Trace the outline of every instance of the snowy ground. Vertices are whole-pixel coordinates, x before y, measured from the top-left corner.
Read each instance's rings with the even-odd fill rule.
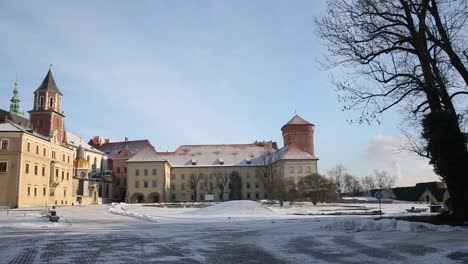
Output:
[[[6,211],[0,211],[0,263],[216,263],[379,263],[468,263],[468,228],[440,226],[385,219],[373,220],[379,216],[349,215],[325,215],[340,213],[370,212],[378,209],[378,204],[321,204],[314,206],[309,203],[300,203],[282,208],[276,205],[267,207],[251,201],[236,201],[203,208],[166,208],[120,204],[112,206],[90,206],[57,208],[58,214],[62,217],[59,223],[50,223],[42,219],[39,211],[10,211],[10,216],[6,217]],[[425,207],[425,205],[399,203],[395,204],[383,204],[382,208],[386,215],[407,215],[404,209],[412,207]]]

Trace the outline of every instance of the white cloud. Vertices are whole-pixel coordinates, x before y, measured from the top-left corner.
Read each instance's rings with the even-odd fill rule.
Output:
[[[362,156],[368,164],[369,171],[372,171],[374,168],[387,170],[388,172],[397,177],[397,186],[406,186],[413,185],[418,182],[436,181],[440,179],[434,173],[427,160],[421,158],[414,153],[402,149],[407,139],[401,136],[376,135],[370,139],[368,145],[363,149]]]

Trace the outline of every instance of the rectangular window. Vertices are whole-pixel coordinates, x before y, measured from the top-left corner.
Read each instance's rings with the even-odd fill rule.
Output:
[[[176,177],[175,174],[172,174],[171,177],[172,180],[175,180]]]
[[[63,156],[62,161],[65,162],[65,154],[63,154]]]
[[[56,152],[54,151],[52,151],[52,159],[56,159]]]
[[[176,189],[176,185],[175,184],[171,184],[172,190],[175,191]]]
[[[64,190],[64,197],[66,197],[66,190]]]
[[[139,176],[139,169],[136,169],[135,171],[135,175],[138,176]]]
[[[44,167],[42,167],[42,176],[46,176],[45,175],[46,168]]]
[[[127,173],[127,167],[124,167],[124,173]]]
[[[5,161],[1,161],[0,164],[0,173],[6,173],[7,171],[7,162]]]
[[[43,151],[43,156],[46,156],[46,148],[44,148]]]
[[[63,170],[62,172],[62,182],[64,180],[65,176],[65,172]]]
[[[298,169],[298,173],[302,173],[303,171],[302,166],[299,166]]]
[[[69,172],[67,172],[67,176],[66,179],[69,180]]]
[[[8,145],[9,141],[7,139],[3,139],[2,141],[1,139],[1,149],[4,150],[8,150]]]
[[[311,167],[309,166],[306,167],[306,172],[311,172]]]
[[[152,171],[152,175],[157,175],[157,169],[153,169]]]
[[[257,183],[255,183],[255,188],[259,188],[259,184]]]
[[[34,169],[34,175],[38,175],[38,166],[35,166]]]
[[[120,167],[117,167],[117,173],[120,173]]]
[[[247,199],[250,199],[251,197],[250,193],[247,193]]]
[[[158,181],[154,180],[152,182],[152,187],[155,188],[157,187],[157,182]]]
[[[247,189],[250,189],[250,183],[247,183],[246,186]]]
[[[144,188],[148,188],[148,182],[146,181],[143,182]]]
[[[27,190],[27,195],[30,196],[30,187],[28,187]]]
[[[36,146],[36,154],[39,154],[39,146]]]
[[[121,184],[120,179],[116,179],[115,181],[115,185],[120,186],[120,182]]]
[[[294,173],[294,167],[290,166],[292,167],[289,167],[289,171],[290,173]]]
[[[34,188],[34,196],[37,196],[37,188]]]
[[[146,169],[144,169],[144,176],[148,176],[148,170]]]
[[[139,181],[136,181],[135,184],[135,188],[139,188]]]
[[[26,164],[25,167],[25,173],[29,173],[29,164]]]
[[[59,171],[60,170],[56,169],[55,177],[58,178],[59,176]]]
[[[259,193],[256,193],[255,196],[256,199],[259,199],[260,197]]]
[[[30,151],[30,147],[31,145],[28,141],[27,146],[27,151],[29,152]]]
[[[185,175],[183,173],[181,176],[182,181],[183,180],[185,179]]]
[[[43,191],[43,196],[47,195],[46,194],[46,188],[44,186]]]
[[[185,190],[185,183],[181,183],[181,190]]]

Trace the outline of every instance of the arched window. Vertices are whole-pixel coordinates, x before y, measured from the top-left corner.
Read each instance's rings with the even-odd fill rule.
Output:
[[[44,106],[45,101],[44,96],[41,96],[39,101],[39,105],[42,106]]]
[[[49,104],[50,107],[53,107],[54,98],[52,97],[50,97]]]

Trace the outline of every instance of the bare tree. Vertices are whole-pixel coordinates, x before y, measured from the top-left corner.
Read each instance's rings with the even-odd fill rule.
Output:
[[[375,182],[374,177],[370,176],[365,176],[361,181],[362,186],[364,190],[369,191],[377,188]]]
[[[342,164],[338,164],[327,172],[327,174],[333,181],[337,187],[339,193],[341,193],[343,190],[343,185],[344,177],[346,173],[346,169]]]
[[[264,185],[267,198],[272,199],[274,195],[274,186],[277,177],[280,177],[279,173],[276,170],[277,165],[276,164],[277,159],[278,161],[278,156],[276,152],[272,150],[266,150],[262,156],[257,159],[258,163],[257,174],[264,178],[263,179]]]
[[[304,197],[310,199],[315,206],[319,202],[335,201],[338,197],[336,190],[337,187],[333,181],[319,174],[314,174],[303,177],[297,184],[299,193]]]
[[[392,176],[387,172],[383,170],[374,169],[373,176],[375,180],[375,184],[377,188],[382,190],[385,189],[390,189],[394,187],[396,180],[397,179],[393,176]]]
[[[282,175],[275,178],[275,183],[273,189],[273,197],[271,198],[278,200],[281,206],[283,206],[283,202],[288,200],[291,205],[297,197],[298,193],[296,185],[294,178],[290,177],[285,177]]]
[[[346,173],[343,178],[343,187],[346,193],[357,193],[362,191],[362,187],[357,177],[354,176],[350,174]]]
[[[219,191],[219,194],[220,200],[224,201],[224,197],[225,189],[227,186],[229,181],[228,174],[226,173],[219,172],[215,172],[214,174],[216,181],[216,185]]]
[[[213,181],[211,181],[211,177],[214,175],[212,173],[209,178],[208,175],[204,175],[203,182],[203,186],[205,191],[209,194],[213,194],[215,189],[214,186]]]
[[[198,186],[200,181],[203,177],[203,175],[202,174],[198,175],[192,173],[188,179],[188,185],[191,190],[193,194],[194,198],[193,200],[196,202],[197,200]]]
[[[358,110],[360,114],[356,121],[360,123],[380,122],[381,113],[398,106],[403,112],[413,115],[414,119],[420,122],[425,149],[436,172],[447,184],[453,203],[452,214],[462,219],[468,219],[468,160],[467,135],[461,124],[466,106],[466,101],[456,99],[468,95],[467,20],[468,2],[464,0],[445,1],[441,0],[329,0],[326,15],[316,21],[318,33],[328,44],[327,67],[341,67],[340,76],[343,80],[334,80],[344,110]]]

